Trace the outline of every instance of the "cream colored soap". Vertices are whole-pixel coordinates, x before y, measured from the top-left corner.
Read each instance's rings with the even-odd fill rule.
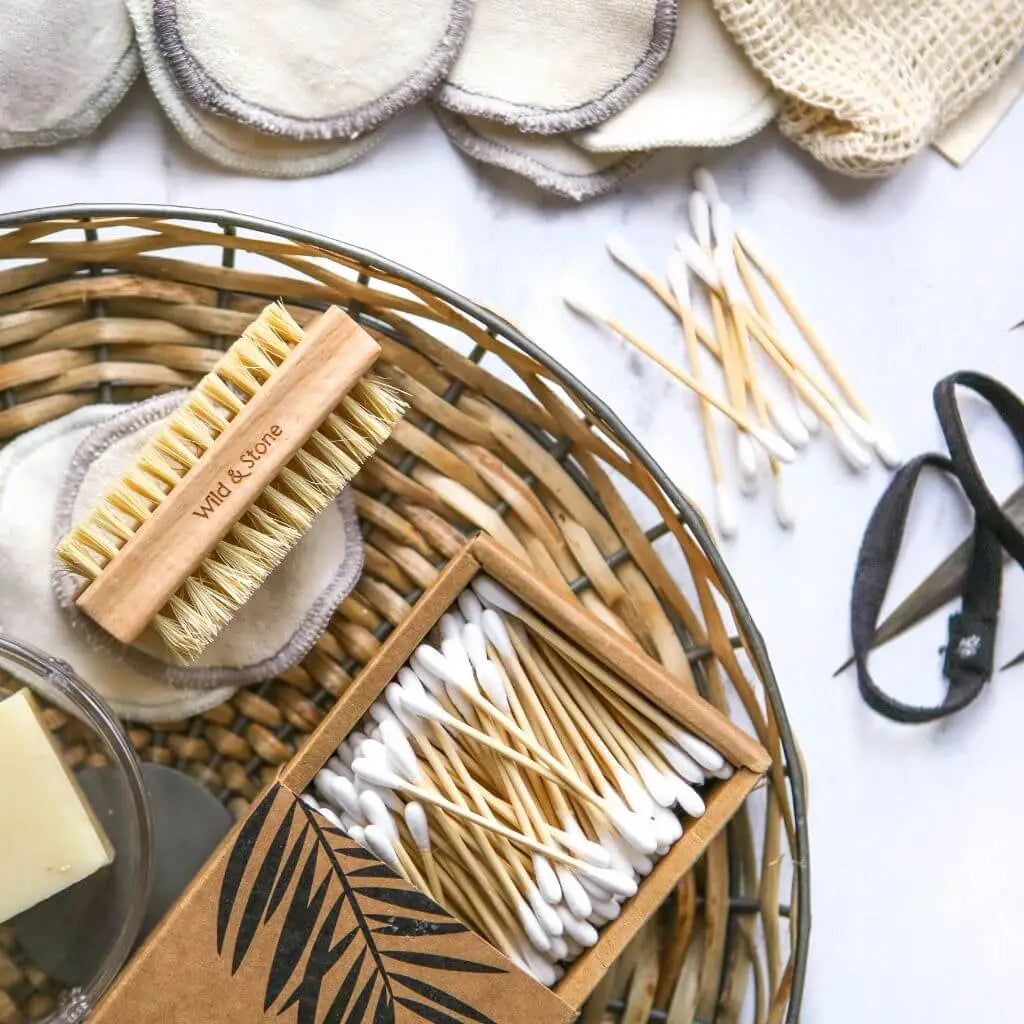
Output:
[[[62,762],[27,688],[0,702],[0,924],[99,870],[113,860],[112,847],[73,777]]]

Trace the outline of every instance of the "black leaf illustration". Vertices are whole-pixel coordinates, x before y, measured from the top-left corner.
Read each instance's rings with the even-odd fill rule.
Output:
[[[393,981],[397,981],[439,1006],[484,1024],[492,1024],[491,1019],[463,1001],[417,978],[402,974],[392,973],[390,976]]]
[[[396,1002],[434,1024],[463,1024],[459,1019],[437,1008],[406,997],[396,996]]]
[[[366,957],[366,949],[363,949],[346,975],[324,1019],[324,1024],[339,1024],[344,1013],[347,1008]]]
[[[382,864],[370,865],[348,872],[349,878],[389,878],[393,879],[398,877],[394,871],[385,864],[381,863]]]
[[[285,865],[278,877],[268,904],[264,919],[264,923],[268,922],[280,904],[293,878],[301,856],[309,826],[307,824],[294,844]]]
[[[280,934],[278,943],[274,954],[265,997],[267,1006],[272,1004],[281,993],[301,959],[325,899],[330,880],[329,876],[325,877],[316,892],[311,894],[319,848],[313,846],[301,873]]]
[[[464,933],[470,929],[454,919],[435,921],[399,916],[376,914],[367,914],[370,920],[382,922],[381,926],[374,929],[375,934],[408,937],[417,937]]]
[[[222,952],[225,937],[236,897],[253,849],[276,798],[279,787],[274,785],[252,812],[240,831],[228,860],[222,885],[218,908],[217,935],[217,943],[218,955]]]
[[[474,973],[490,973],[499,974],[506,973],[502,968],[495,966],[453,957],[418,951],[397,951],[381,950],[382,957],[394,960],[438,970]]]
[[[360,896],[404,909],[442,916],[446,916],[447,912],[424,894],[416,890],[367,886],[354,889]]]
[[[246,954],[257,931],[272,895],[274,880],[278,875],[294,817],[295,809],[292,805],[279,827],[260,867],[244,909],[235,944],[232,973],[236,973]]]
[[[409,887],[407,882],[280,785],[268,792],[241,829],[227,860],[217,908],[218,954],[230,958],[231,974],[239,972],[258,947],[262,958],[273,948],[264,988],[264,1014],[297,1008],[296,1024],[371,1024],[394,1024],[396,1005],[404,1006],[432,1024],[466,1024],[464,1019],[491,1024],[490,1019],[457,997],[408,973],[393,973],[392,968],[438,972],[439,978],[477,973],[502,974],[502,968],[440,953],[436,945],[422,949],[381,949],[378,935],[431,941],[440,936],[461,934],[470,931],[424,894]],[[418,997],[397,996],[392,985],[399,983]],[[247,870],[256,849],[264,852],[257,868]],[[274,929],[267,941],[256,942],[263,929]],[[227,941],[233,921],[238,921],[233,942]],[[277,801],[290,801],[283,810]]]
[[[394,1020],[394,1003],[390,994],[386,989],[382,989],[379,995],[374,1015],[374,1024],[393,1024]]]

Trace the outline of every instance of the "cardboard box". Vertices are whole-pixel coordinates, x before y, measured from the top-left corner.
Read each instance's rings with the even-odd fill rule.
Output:
[[[478,537],[453,559],[243,821],[235,829],[115,983],[90,1019],[93,1024],[246,1024],[259,1021],[342,1022],[425,1019],[436,1024],[459,1021],[561,1024],[572,1019],[599,979],[745,799],[771,761],[762,747],[707,703],[686,692],[638,647],[613,633],[582,609],[539,582],[527,569],[487,537]],[[479,571],[496,578],[537,614],[721,752],[737,769],[732,777],[707,786],[705,815],[687,822],[684,834],[660,861],[616,919],[602,929],[599,943],[582,954],[552,991],[542,986],[475,934],[304,805],[298,797],[456,597]]]

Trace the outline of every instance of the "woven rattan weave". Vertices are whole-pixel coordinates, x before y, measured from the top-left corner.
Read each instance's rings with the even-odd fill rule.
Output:
[[[679,678],[754,730],[775,760],[769,779],[605,979],[583,1014],[584,1022],[795,1021],[799,1015],[810,922],[807,835],[803,770],[764,647],[700,515],[602,402],[500,316],[379,256],[313,234],[227,213],[169,208],[70,207],[0,216],[0,443],[92,401],[128,401],[193,384],[269,299],[281,297],[303,323],[331,302],[344,305],[384,346],[382,369],[410,396],[411,414],[354,483],[366,546],[365,575],[303,665],[194,719],[129,730],[140,756],[188,770],[240,814],[279,765],[290,757],[467,535],[482,529],[614,627],[628,633]],[[48,1009],[47,980],[20,962],[18,951],[0,928],[0,1023]],[[73,728],[53,709],[54,727]]]

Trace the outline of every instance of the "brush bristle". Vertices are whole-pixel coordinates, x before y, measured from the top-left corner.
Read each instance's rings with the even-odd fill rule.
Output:
[[[259,588],[363,464],[387,438],[407,407],[393,387],[382,380],[366,377],[357,384],[191,576],[186,579],[152,623],[171,651],[185,661],[193,661]],[[303,339],[302,329],[280,303],[268,306],[195,389],[121,480],[61,542],[56,553],[67,569],[93,581],[186,474],[212,448],[219,436]]]

